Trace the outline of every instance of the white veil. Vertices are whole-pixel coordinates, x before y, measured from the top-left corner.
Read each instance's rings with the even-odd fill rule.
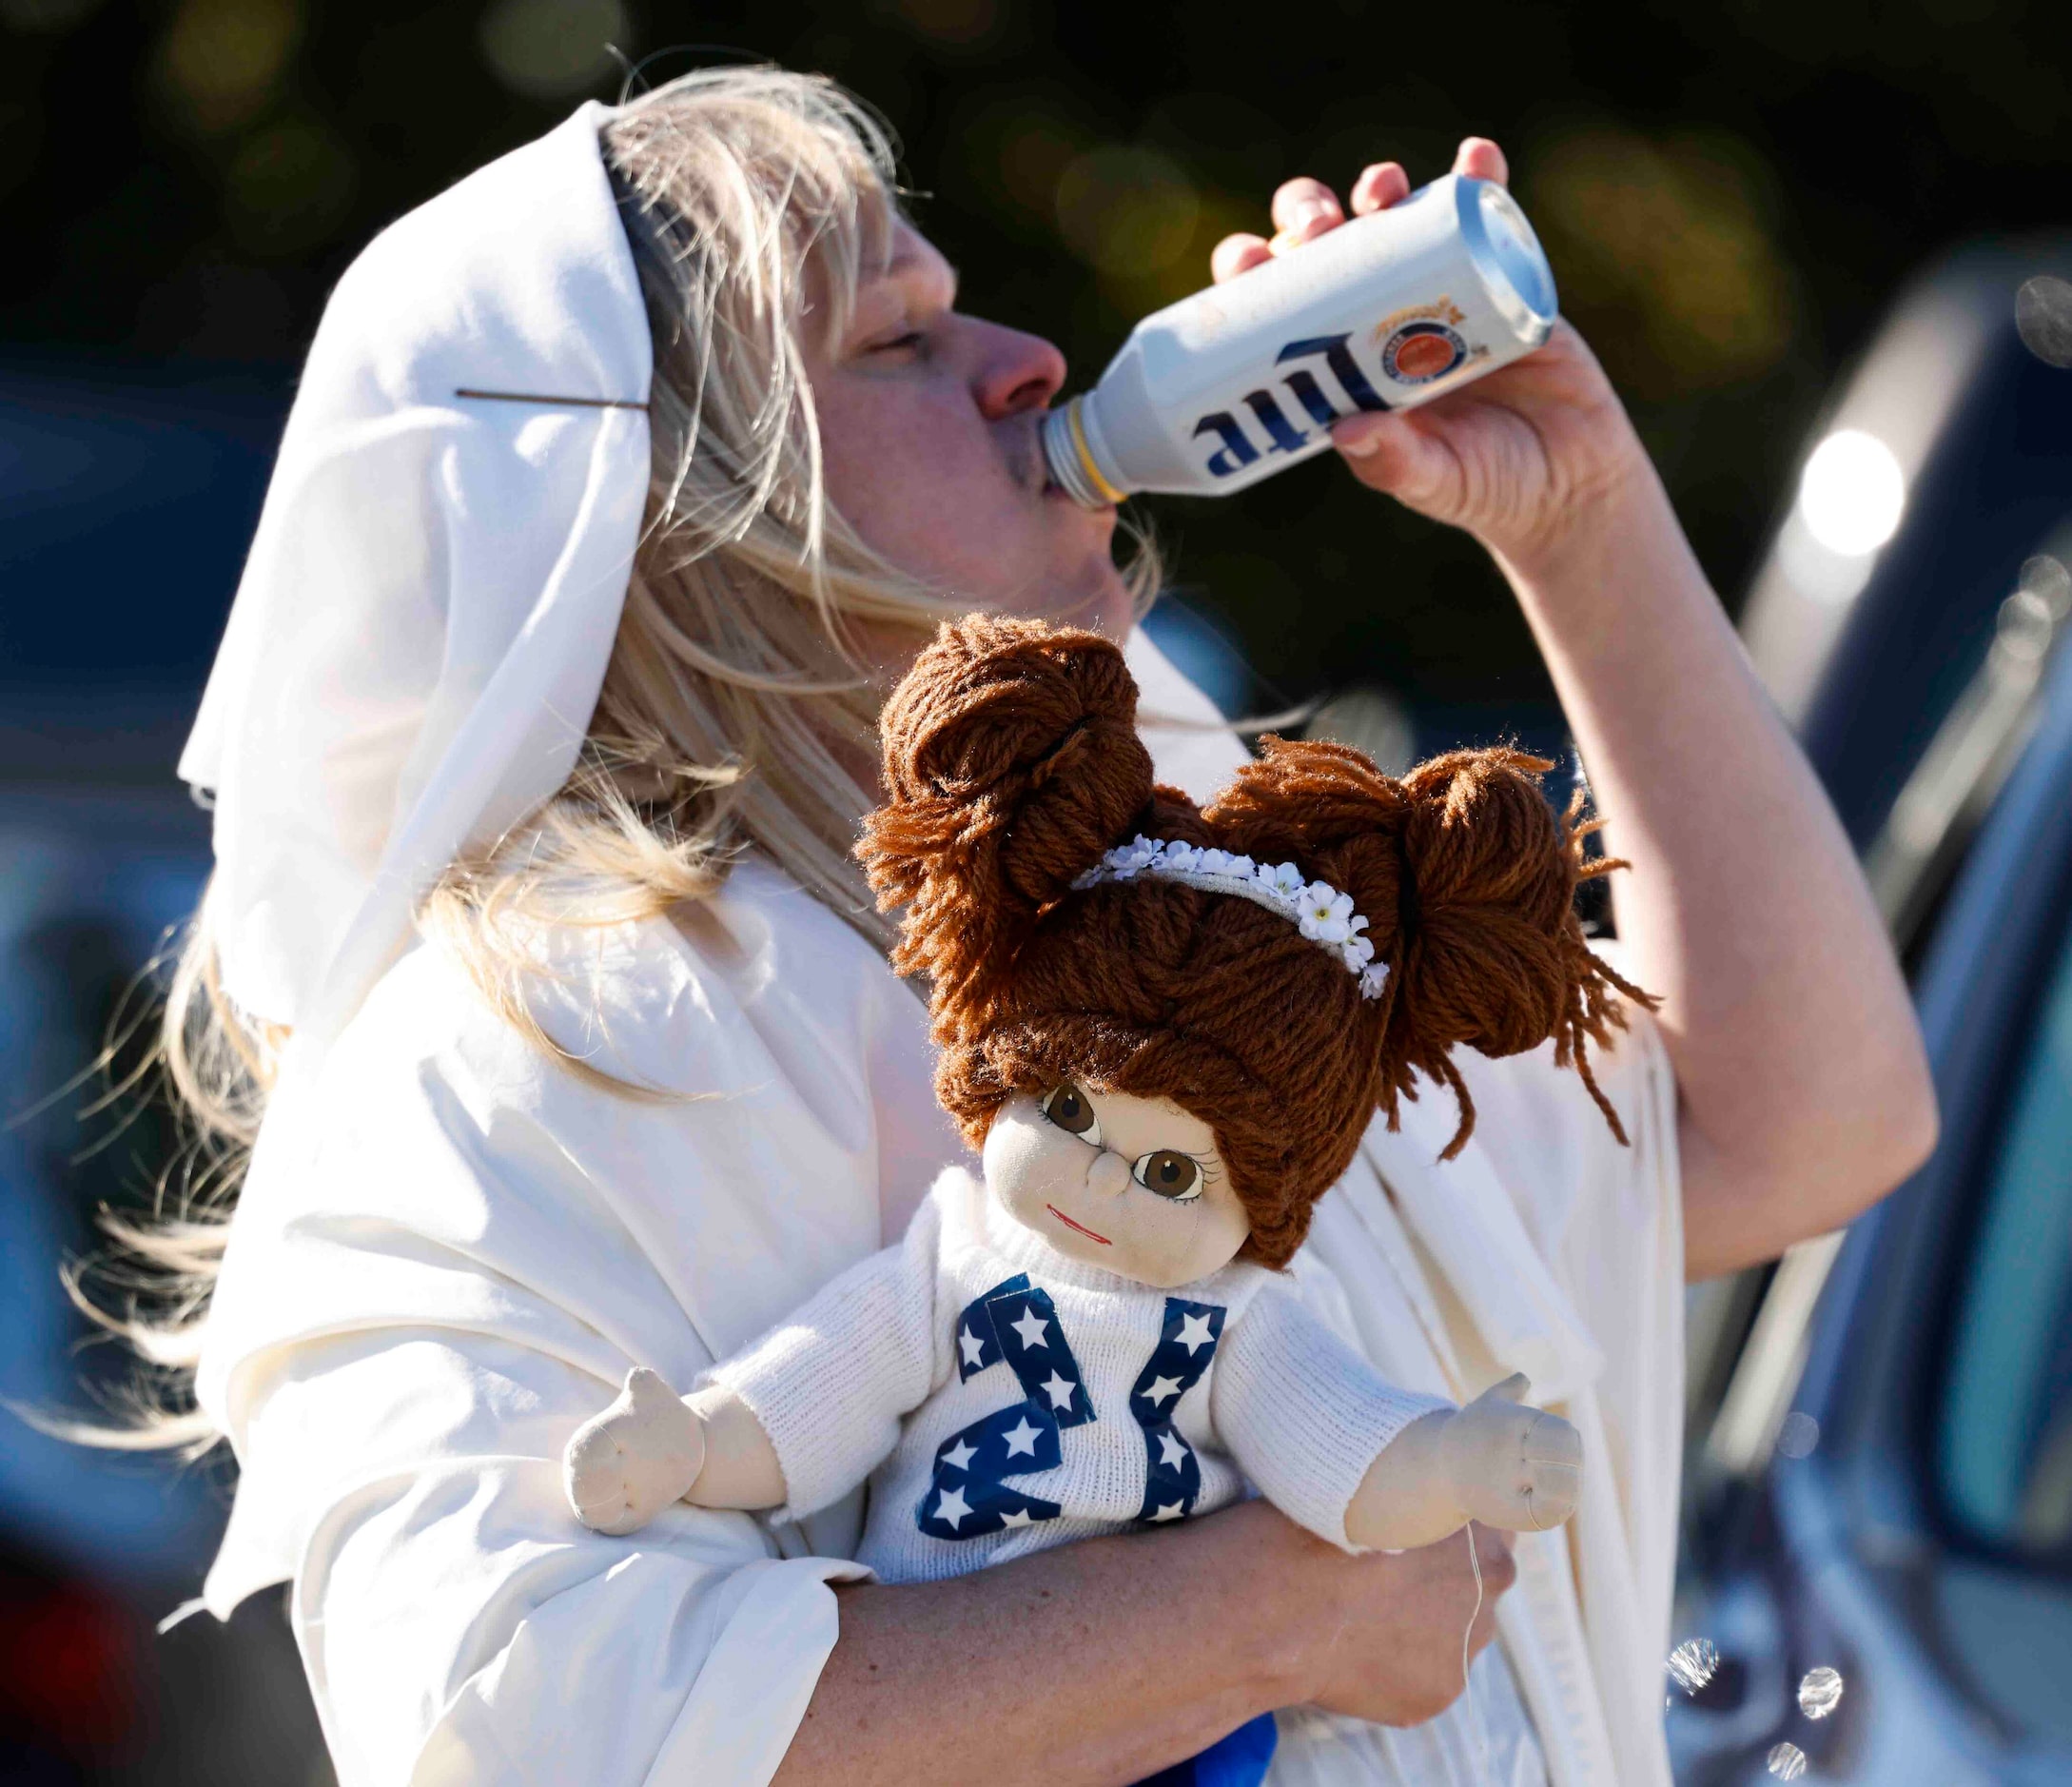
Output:
[[[237,599],[179,774],[215,800],[211,914],[226,992],[244,1011],[296,1029],[298,1055],[321,1051],[407,943],[415,906],[459,852],[493,839],[558,789],[575,764],[611,654],[649,484],[651,344],[640,290],[598,144],[609,108],[590,103],[549,134],[490,164],[389,227],[354,262],[330,299],[307,362]]]

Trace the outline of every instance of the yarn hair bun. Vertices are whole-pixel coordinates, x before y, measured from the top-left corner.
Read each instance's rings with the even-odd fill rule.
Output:
[[[1452,1056],[1461,1046],[1502,1056],[1554,1041],[1557,1062],[1574,1067],[1621,1141],[1619,1119],[1591,1074],[1587,1050],[1624,1021],[1613,990],[1652,1004],[1590,952],[1574,908],[1577,883],[1616,865],[1585,860],[1579,808],[1558,816],[1540,792],[1546,762],[1511,750],[1452,752],[1394,778],[1345,746],[1269,737],[1216,801],[1200,810],[1181,791],[1157,787],[1135,724],[1137,691],[1116,645],[1098,635],[993,616],[947,624],[888,701],[881,722],[887,800],[867,821],[858,853],[883,907],[903,909],[895,969],[928,976],[939,1097],[976,1149],[1005,1101],[1073,1080],[1116,1092],[1171,1099],[1208,1122],[1252,1225],[1246,1254],[1271,1267],[1285,1264],[1305,1235],[1316,1200],[1343,1172],[1377,1109],[1394,1125],[1425,1078],[1452,1088],[1460,1111],[1449,1156],[1472,1134],[1475,1107]],[[1285,865],[1349,896],[1384,975],[1378,992],[1277,910],[1184,881],[1148,875],[1074,885],[1112,848],[1141,835]]]
[[[1583,819],[1579,794],[1564,815],[1550,806],[1540,784],[1552,762],[1507,748],[1455,751],[1425,761],[1399,778],[1386,776],[1357,750],[1321,741],[1291,741],[1271,736],[1205,815],[1253,856],[1293,855],[1313,863],[1370,918],[1378,957],[1391,963],[1390,1011],[1381,1049],[1379,1103],[1394,1128],[1420,1075],[1452,1088],[1461,1119],[1446,1156],[1457,1153],[1475,1128],[1474,1104],[1452,1055],[1463,1044],[1491,1058],[1523,1052],[1554,1038],[1557,1066],[1574,1066],[1619,1141],[1629,1138],[1589,1067],[1588,1045],[1625,1024],[1613,989],[1652,1008],[1654,999],[1624,980],[1588,948],[1574,906],[1577,887],[1626,864],[1586,855],[1585,840],[1598,826]]]
[[[1144,809],[1152,792],[1152,764],[1135,728],[1138,690],[1116,645],[1097,633],[995,616],[975,616],[945,625],[889,699],[880,719],[887,802],[866,819],[858,854],[882,908],[906,907],[902,937],[891,957],[896,972],[929,975],[937,1017],[962,1031],[987,1020],[989,987],[1041,913],[1057,902]]]

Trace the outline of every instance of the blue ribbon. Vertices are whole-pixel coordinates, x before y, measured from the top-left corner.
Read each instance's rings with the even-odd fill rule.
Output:
[[[1094,1409],[1049,1295],[1018,1273],[973,1300],[960,1314],[955,1333],[960,1379],[966,1381],[1004,1361],[1011,1368],[1024,1393],[1023,1400],[964,1427],[939,1443],[929,1483],[915,1511],[919,1529],[932,1537],[955,1542],[1059,1517],[1060,1504],[1009,1486],[1003,1479],[1054,1471],[1062,1463],[1061,1431],[1095,1420]]]
[[[1144,1433],[1147,1463],[1146,1488],[1139,1522],[1156,1523],[1184,1518],[1193,1508],[1202,1489],[1199,1458],[1170,1418],[1185,1393],[1201,1380],[1215,1356],[1226,1318],[1224,1307],[1168,1297],[1165,1303],[1160,1341],[1131,1391],[1130,1409]],[[1278,1733],[1272,1714],[1254,1718],[1198,1755],[1144,1779],[1137,1787],[1260,1787],[1275,1755]]]
[[[1170,1419],[1184,1395],[1205,1373],[1214,1357],[1225,1321],[1224,1307],[1167,1297],[1159,1342],[1131,1392],[1128,1405],[1144,1434],[1147,1468],[1145,1492],[1138,1522],[1156,1524],[1187,1517],[1201,1494],[1201,1469],[1197,1455]]]

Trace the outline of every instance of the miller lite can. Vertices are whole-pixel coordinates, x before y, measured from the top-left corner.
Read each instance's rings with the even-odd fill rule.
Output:
[[[1522,211],[1501,185],[1450,174],[1383,210],[1348,222],[1308,244],[1142,320],[1094,387],[1046,416],[1041,437],[1050,477],[1087,508],[1108,506],[1138,491],[1219,496],[1241,490],[1327,447],[1331,424],[1359,412],[1406,408],[1427,403],[1522,356],[1545,342],[1557,314],[1550,265]]]

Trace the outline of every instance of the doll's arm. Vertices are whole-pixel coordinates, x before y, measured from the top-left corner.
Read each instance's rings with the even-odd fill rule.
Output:
[[[657,1373],[636,1366],[617,1401],[577,1430],[564,1453],[564,1489],[577,1517],[597,1531],[634,1532],[679,1499],[706,1507],[780,1510],[781,1518],[798,1519],[840,1499],[864,1479],[896,1443],[901,1419],[927,1397],[937,1374],[936,1303],[939,1223],[933,1202],[924,1203],[903,1243],[868,1259],[834,1280],[777,1327],[707,1374],[708,1383],[680,1399]]]
[[[1530,1386],[1523,1374],[1514,1374],[1463,1408],[1421,1415],[1385,1446],[1366,1473],[1345,1515],[1346,1536],[1360,1549],[1406,1549],[1437,1542],[1471,1520],[1507,1530],[1542,1530],[1561,1524],[1574,1512],[1580,1484],[1581,1439],[1575,1427],[1558,1417],[1520,1404]]]
[[[680,1400],[656,1371],[635,1366],[616,1402],[578,1428],[564,1452],[564,1485],[570,1504],[584,1524],[606,1534],[621,1535],[637,1530],[671,1503],[680,1501],[713,1508],[768,1509],[786,1501],[785,1480],[777,1452],[751,1407],[733,1391],[713,1385]]]
[[[1390,1384],[1301,1303],[1289,1284],[1265,1286],[1225,1326],[1212,1366],[1210,1413],[1218,1438],[1245,1476],[1287,1517],[1341,1549],[1357,1548],[1346,1530],[1346,1513],[1378,1455],[1422,1417],[1453,1410],[1443,1398],[1415,1394]]]
[[[1281,1511],[1319,1536],[1350,1550],[1409,1548],[1446,1537],[1471,1519],[1511,1529],[1557,1525],[1573,1509],[1579,1471],[1580,1440],[1565,1421],[1515,1404],[1524,1380],[1510,1380],[1465,1408],[1392,1386],[1301,1304],[1289,1287],[1276,1285],[1261,1292],[1225,1332],[1216,1361],[1212,1413],[1220,1436],[1240,1467]]]

